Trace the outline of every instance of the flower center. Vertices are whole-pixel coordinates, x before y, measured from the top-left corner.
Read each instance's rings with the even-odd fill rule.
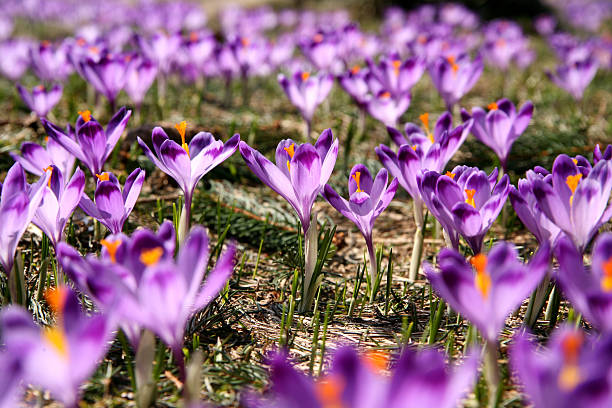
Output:
[[[582,173],[577,173],[579,174],[571,175],[567,176],[566,181],[567,186],[569,187],[572,193],[569,201],[571,206],[573,203],[574,194],[580,181],[582,177]]]
[[[316,382],[315,387],[315,391],[318,399],[321,403],[322,408],[342,408],[344,405],[341,400],[341,396],[345,385],[343,380],[339,377],[331,375]]]
[[[465,191],[467,197],[465,201],[468,204],[475,208],[475,202],[474,198],[476,191],[475,189],[467,189],[463,190]]]
[[[152,266],[158,263],[160,258],[163,254],[163,250],[162,247],[156,247],[151,249],[142,251],[140,257],[140,261],[147,266]]]
[[[486,107],[491,111],[498,110],[498,104],[495,102],[491,102],[493,103],[491,103]]]
[[[109,173],[107,172],[105,172],[101,174],[96,174],[96,178],[97,177],[99,181],[109,181]]]
[[[610,257],[603,265],[603,275],[601,281],[601,285],[602,289],[606,292],[612,292],[612,257]]]
[[[495,44],[496,46],[502,48],[500,47],[504,47],[506,46],[506,42],[505,39],[501,38],[502,39],[498,39]]]
[[[104,239],[100,241],[101,246],[102,245],[106,248],[107,252],[112,263],[116,263],[116,254],[119,246],[121,245],[122,241],[118,239],[114,241],[109,241]]]
[[[60,286],[59,287],[47,289],[44,293],[45,300],[55,315],[60,316],[62,313],[67,297],[68,293],[64,287]]]
[[[40,91],[44,91],[45,89],[44,85],[36,85],[38,86],[34,87],[34,89]]]
[[[354,74],[355,74],[359,73],[361,68],[360,67],[359,65],[354,65],[351,69],[351,73]]]
[[[53,168],[50,164],[49,166],[43,169],[44,172],[49,171],[50,173],[50,174],[47,185],[48,185],[49,189],[51,186],[51,179],[53,172]]]
[[[427,37],[425,35],[421,34],[417,36],[417,42],[420,44],[425,44],[427,41]]]
[[[435,143],[434,137],[430,130],[429,125],[429,112],[428,114],[427,112],[420,115],[419,118],[422,123],[427,135],[431,142],[431,143]]]
[[[186,121],[181,121],[180,123],[176,124],[175,123],[175,127],[179,133],[181,137],[182,147],[187,153],[190,158],[189,150],[189,148],[185,140],[185,135],[186,131],[187,123]]]
[[[323,41],[323,35],[319,33],[313,37],[313,42],[315,43],[319,43]]]
[[[458,72],[459,68],[458,63],[457,65],[455,57],[451,55],[452,56],[447,56],[447,58],[446,58],[448,62],[451,66],[453,73],[455,74]]]
[[[395,76],[399,76],[399,73],[401,65],[401,61],[396,59],[392,61],[392,65]]]
[[[454,180],[454,179],[456,175],[453,173],[448,171],[444,174],[448,177],[449,177]]]
[[[364,191],[360,189],[360,178],[361,172],[357,171],[356,173],[351,176],[354,180],[356,183],[357,187],[356,192],[362,192]]]
[[[382,92],[379,96],[380,99],[389,99],[391,96],[390,92],[386,91]]]
[[[563,366],[559,374],[558,380],[558,384],[560,388],[566,391],[571,391],[577,386],[581,378],[581,374],[578,365],[578,360],[579,352],[583,342],[583,337],[578,331],[567,335],[562,341],[561,348],[563,359]]]
[[[243,47],[248,47],[250,44],[251,43],[249,38],[243,37],[241,39],[241,43]]]
[[[387,369],[389,361],[389,355],[381,351],[370,351],[365,354],[365,361],[369,366],[374,373],[379,373]]]
[[[79,111],[78,113],[82,118],[85,123],[89,122],[91,119],[91,111],[89,110],[85,110],[83,111]]]
[[[307,81],[308,80],[310,76],[310,72],[304,71],[305,72],[301,72],[301,78],[303,82]]]
[[[486,271],[487,259],[486,255],[482,254],[477,254],[470,259],[470,262],[476,271],[476,274],[474,282],[476,287],[481,294],[483,299],[487,299],[489,295],[491,284],[491,279],[490,275]]]
[[[295,146],[296,145],[292,144],[288,147],[285,147],[284,149],[287,153],[289,155],[290,159],[292,159],[295,153]],[[290,160],[287,160],[287,167],[290,172]]]
[[[191,31],[189,37],[190,42],[196,42],[198,39],[198,33],[194,31]]]
[[[43,330],[43,336],[59,353],[62,357],[67,358],[68,356],[68,346],[66,336],[64,331],[62,328],[55,326],[49,327]]]

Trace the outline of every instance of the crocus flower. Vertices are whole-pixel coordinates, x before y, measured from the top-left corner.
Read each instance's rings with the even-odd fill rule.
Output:
[[[393,97],[389,91],[381,90],[374,96],[368,99],[367,108],[369,114],[376,119],[380,121],[387,127],[396,127],[397,122],[403,113],[407,110],[410,105],[411,99],[410,93],[406,93],[397,97]]]
[[[47,300],[56,316],[56,322],[52,327],[41,328],[35,325],[29,312],[17,306],[9,306],[0,313],[0,324],[2,328],[2,335],[7,351],[21,356],[24,383],[49,390],[54,398],[68,407],[78,407],[79,386],[88,379],[108,349],[113,336],[114,325],[111,319],[103,315],[90,316],[83,311],[75,292],[65,287],[60,287],[47,292]]]
[[[513,103],[505,98],[492,103],[488,105],[489,112],[487,113],[480,107],[473,108],[471,116],[464,108],[461,112],[462,119],[466,121],[473,118],[473,123],[472,132],[477,139],[492,149],[499,158],[504,170],[507,170],[507,160],[514,141],[524,132],[530,121],[533,114],[533,104],[529,101],[523,104],[518,113]]]
[[[546,73],[549,77],[556,85],[570,93],[575,100],[581,100],[585,89],[590,83],[596,74],[598,67],[596,60],[592,58],[587,58],[582,60],[576,61],[571,64],[558,66],[554,73],[550,72]]]
[[[582,252],[600,226],[609,220],[612,215],[612,206],[608,206],[608,202],[612,189],[612,162],[605,160],[599,161],[586,176],[577,164],[578,162],[566,155],[560,155],[555,159],[552,172],[552,184],[537,179],[533,181],[533,192],[538,203],[544,214],[572,239],[575,246]]]
[[[17,88],[20,95],[25,104],[37,115],[42,118],[47,116],[47,115],[59,101],[62,95],[62,86],[57,84],[47,90],[44,85],[39,85],[33,88],[31,92],[21,85],[17,83]]]
[[[552,177],[548,171],[538,166],[532,170],[528,170],[525,179],[520,179],[518,183],[518,189],[512,185],[510,187],[509,197],[513,207],[520,220],[535,237],[540,244],[548,242],[552,245],[554,244],[561,231],[558,226],[547,217],[542,211],[541,206],[536,197],[534,191],[534,183],[535,179],[542,180],[552,186]]]
[[[292,104],[299,110],[306,123],[307,136],[310,137],[312,121],[313,116],[316,109],[327,97],[333,85],[333,76],[330,74],[311,75],[311,73],[306,71],[298,71],[288,78],[282,74],[279,74],[278,81]]]
[[[575,308],[583,314],[588,321],[601,331],[608,333],[612,332],[612,234],[606,233],[596,239],[592,255],[592,263],[590,268],[586,268],[583,264],[583,256],[576,248],[569,238],[565,236],[561,237],[555,249],[555,253],[560,265],[558,277],[564,292]]]
[[[593,155],[593,160],[595,164],[602,160],[612,160],[612,145],[608,145],[605,149],[603,153],[600,148],[599,144],[597,144],[594,150]]]
[[[125,92],[136,106],[137,110],[141,107],[143,101],[146,94],[156,77],[157,73],[157,67],[151,60],[144,59],[137,55],[131,55],[129,60],[127,68],[125,87]]]
[[[576,407],[593,408],[606,407],[612,405],[612,386],[610,372],[612,364],[612,337],[606,336],[600,339],[569,326],[562,326],[553,333],[548,343],[548,347],[544,350],[532,343],[524,333],[516,335],[510,351],[510,362],[523,386],[528,398],[535,408],[546,408],[550,407],[569,408]]]
[[[13,268],[14,258],[18,243],[26,229],[32,220],[41,201],[47,184],[49,175],[45,174],[34,184],[29,187],[26,181],[26,177],[22,167],[19,163],[15,163],[9,170],[4,181],[0,186],[1,191],[0,196],[0,219],[4,221],[0,223],[0,263],[9,277]]]
[[[216,140],[210,132],[200,132],[194,136],[188,145],[185,140],[187,123],[184,121],[176,125],[182,141],[181,145],[170,139],[161,127],[154,127],[152,134],[152,142],[155,153],[152,152],[142,139],[138,136],[138,142],[145,154],[157,167],[176,181],[183,192],[185,200],[184,214],[186,222],[179,234],[182,239],[187,231],[190,220],[191,206],[194,190],[199,180],[207,173],[227,159],[237,150],[241,135],[237,134],[224,143],[220,140]]]
[[[118,94],[124,88],[126,83],[128,62],[124,56],[119,54],[106,54],[97,61],[89,59],[85,61],[81,62],[80,66],[84,79],[94,87],[96,91],[105,96],[109,100],[111,112],[115,110],[115,102]]]
[[[80,200],[80,207],[85,213],[94,218],[107,227],[112,234],[117,234],[122,231],[124,223],[128,218],[139,196],[145,177],[145,171],[139,168],[137,168],[128,176],[122,189],[118,180],[114,174],[107,172],[95,175],[98,179],[93,201],[84,193]]]
[[[381,169],[373,179],[367,167],[362,164],[357,164],[351,170],[348,182],[349,200],[344,199],[330,186],[326,184],[322,193],[323,197],[338,211],[350,220],[358,227],[365,239],[370,261],[370,271],[372,286],[374,288],[378,274],[372,235],[373,224],[378,216],[387,208],[394,196],[398,186],[398,181],[395,177],[387,187],[388,176],[386,168]]]
[[[411,348],[405,349],[392,370],[390,379],[381,372],[387,368],[387,356],[378,352],[371,352],[361,356],[352,347],[343,347],[335,351],[330,372],[319,380],[313,380],[293,368],[283,353],[276,353],[271,360],[271,378],[273,397],[263,400],[252,395],[247,398],[246,405],[251,408],[275,407],[294,408],[321,408],[335,406],[350,408],[362,408],[378,406],[391,408],[410,407],[432,407],[447,408],[456,407],[474,382],[478,367],[478,357],[476,353],[471,353],[462,364],[450,369],[445,362],[445,355],[438,350],[426,349],[421,351]]]
[[[72,67],[68,59],[68,49],[63,43],[56,46],[52,45],[49,41],[42,41],[39,46],[34,46],[30,48],[30,61],[32,69],[37,77],[44,81],[64,81],[72,71]]]
[[[166,75],[170,72],[172,65],[176,58],[182,41],[182,37],[178,32],[171,34],[161,31],[154,33],[149,39],[139,36],[137,37],[138,43],[144,55],[149,59],[155,62],[162,74]]]
[[[29,53],[32,46],[29,40],[17,38],[0,41],[0,55],[4,56],[0,60],[0,74],[12,81],[17,81],[25,72],[28,68],[30,61]]]
[[[476,255],[480,252],[485,235],[501,211],[509,192],[509,179],[507,173],[496,183],[498,173],[496,168],[489,176],[483,171],[476,168],[459,166],[444,175],[429,170],[418,177],[418,185],[422,198],[430,211],[439,221],[448,234],[453,248],[458,249],[458,234],[462,235]]]
[[[115,313],[122,327],[131,326],[144,327],[157,334],[172,350],[181,363],[184,332],[189,318],[207,306],[225,286],[232,272],[234,265],[235,248],[233,244],[220,256],[214,268],[206,274],[210,253],[209,239],[203,227],[197,226],[192,229],[174,261],[174,230],[170,222],[166,220],[157,234],[145,229],[139,229],[129,237],[121,234],[108,237],[101,242],[104,248],[99,259],[92,254],[84,258],[73,248],[62,242],[58,248],[60,264],[81,289],[92,296],[97,305],[110,313]],[[136,336],[139,331],[131,330]],[[207,279],[202,284],[205,274]]]
[[[429,69],[430,75],[435,86],[447,105],[447,109],[452,112],[452,108],[475,84],[478,80],[482,72],[483,68],[482,58],[478,56],[471,62],[469,55],[464,54],[457,57],[452,56],[442,57],[438,57],[433,63]]]
[[[89,110],[79,112],[79,116],[76,122],[75,136],[73,139],[63,131],[60,127],[45,119],[41,119],[49,137],[53,139],[65,149],[86,165],[92,175],[101,174],[104,165],[122,134],[131,115],[131,111],[122,106],[114,115],[109,122],[105,131],[99,123],[94,119]]]
[[[25,170],[30,173],[39,176],[43,175],[47,167],[52,166],[57,167],[63,176],[65,181],[68,181],[74,167],[75,158],[70,152],[65,149],[53,139],[47,137],[46,145],[46,149],[37,143],[27,142],[22,143],[20,150],[21,155],[11,152],[10,154],[13,160],[20,163]]]
[[[469,134],[472,127],[473,121],[468,120],[454,128],[452,126],[452,114],[449,112],[444,112],[437,120],[432,131],[429,124],[429,113],[424,113],[418,117],[422,124],[422,128],[413,123],[406,123],[404,135],[394,128],[387,128],[389,135],[395,144],[399,146],[406,144],[411,145],[415,151],[414,147],[421,150],[425,156],[438,144],[440,150],[438,162],[436,167],[423,167],[430,170],[442,171],[448,162],[461,146]],[[416,179],[416,172],[414,176]]]
[[[47,236],[54,247],[62,240],[65,227],[69,218],[81,199],[85,186],[85,175],[78,167],[71,179],[65,183],[64,177],[57,167],[51,165],[48,169],[51,173],[48,184],[44,189],[42,199],[33,219],[32,222],[40,228]]]
[[[547,273],[550,254],[550,247],[547,243],[539,249],[527,266],[517,259],[518,254],[513,245],[505,242],[497,242],[487,255],[481,253],[472,257],[469,264],[460,253],[452,249],[443,248],[438,255],[439,272],[430,264],[425,261],[424,266],[427,277],[435,291],[455,310],[464,316],[475,325],[487,341],[494,343],[505,324],[506,317],[511,313],[529,296]]]
[[[359,65],[355,65],[347,72],[338,77],[338,81],[341,86],[351,97],[361,109],[365,109],[370,91],[369,87],[366,81],[367,69],[363,69]]]
[[[388,56],[382,57],[377,64],[368,59],[368,64],[369,70],[367,76],[367,80],[371,90],[375,94],[381,91],[386,91],[390,92],[392,96],[397,98],[409,92],[412,88],[420,79],[426,67],[424,61],[416,57],[404,60],[402,60],[398,53],[393,53]]]

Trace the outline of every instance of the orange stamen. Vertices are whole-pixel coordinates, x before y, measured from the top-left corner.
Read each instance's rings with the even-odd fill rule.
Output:
[[[359,73],[361,69],[359,65],[354,65],[351,69],[351,73],[354,74],[355,74]]]
[[[100,53],[100,51],[98,47],[94,46],[90,46],[88,49],[91,53],[98,54]]]
[[[288,147],[285,147],[284,149],[288,154],[290,158],[294,158],[293,157],[295,153],[295,146],[296,145],[292,144]],[[287,165],[289,172],[290,170],[290,160],[287,160]]]
[[[158,263],[160,258],[163,254],[163,247],[156,247],[151,249],[143,251],[140,256],[140,261],[147,266],[152,266]]]
[[[456,63],[456,60],[454,56],[449,56],[446,58],[449,63],[450,64],[453,71],[453,73],[455,73],[456,74],[459,69],[459,67]]]
[[[179,133],[181,138],[182,143],[182,147],[187,153],[190,158],[189,152],[189,148],[186,142],[185,141],[185,135],[186,131],[187,123],[186,121],[181,121],[180,123],[176,124],[175,123],[175,127]]]
[[[191,42],[196,42],[198,39],[198,33],[194,31],[192,31],[189,36],[190,43]]]
[[[476,271],[475,281],[475,285],[481,294],[484,299],[487,299],[490,291],[491,283],[491,279],[490,275],[486,271],[487,259],[486,255],[482,254],[477,254],[470,259],[470,262]]]
[[[107,172],[105,172],[101,174],[96,174],[96,178],[97,177],[99,181],[109,181],[109,173]]]
[[[464,190],[467,196],[467,199],[464,201],[473,207],[475,208],[475,203],[474,196],[476,192],[476,190],[474,189],[466,189]]]
[[[331,375],[316,382],[315,387],[315,391],[319,400],[323,408],[343,408],[341,397],[345,384],[341,377]]]
[[[491,111],[493,111],[498,109],[498,104],[495,102],[493,102],[491,103],[486,107]]]
[[[444,174],[448,177],[449,177],[454,180],[454,177],[457,176],[453,173],[448,171]]]
[[[435,141],[434,137],[430,130],[429,125],[429,113],[424,113],[419,116],[419,118],[423,125],[429,139],[430,139],[431,143],[434,143]]]
[[[68,356],[68,344],[64,330],[61,328],[53,326],[55,327],[49,327],[43,330],[43,336],[59,353],[62,357],[67,358]]]
[[[605,262],[604,262],[602,267],[603,269],[603,276],[601,282],[601,286],[603,290],[607,292],[611,292],[612,290],[612,257],[611,257]]]
[[[313,42],[318,43],[322,42],[324,38],[322,34],[318,33],[313,38]]]
[[[567,335],[562,341],[561,347],[564,363],[558,378],[558,384],[561,389],[568,391],[573,389],[577,386],[581,379],[581,374],[578,365],[578,360],[580,349],[583,343],[583,337],[578,331]]]
[[[571,197],[570,198],[570,205],[572,205],[573,201],[574,194],[580,181],[582,177],[582,173],[579,173],[575,175],[571,175],[567,176],[566,181],[567,186],[569,187],[572,193]]]
[[[51,173],[47,183],[49,188],[51,187],[51,177],[53,172],[53,168],[51,165],[43,169],[43,171],[50,171]]]
[[[302,81],[306,81],[308,80],[310,76],[310,72],[305,71],[301,73],[301,79]]]
[[[411,148],[414,149],[412,150],[416,152],[417,150],[417,145],[412,145]]]
[[[61,316],[63,312],[68,293],[65,287],[59,286],[55,288],[49,288],[44,292],[44,296],[47,303],[54,314]]]
[[[495,44],[496,44],[497,47],[504,47],[506,46],[506,42],[505,39],[501,38],[497,40]]]
[[[375,373],[381,372],[387,369],[389,360],[389,355],[381,351],[370,351],[365,354],[365,361]]]
[[[116,263],[116,254],[119,246],[121,245],[122,241],[118,239],[114,241],[109,241],[104,239],[99,242],[106,248],[106,249],[112,263]]]
[[[91,111],[89,110],[85,110],[83,111],[79,111],[78,113],[82,118],[85,123],[89,122],[91,119]]]
[[[356,192],[362,192],[364,191],[360,189],[360,178],[361,172],[357,171],[356,173],[351,176],[354,180],[356,182],[357,186]]]
[[[391,96],[390,92],[386,91],[382,93],[379,96],[380,99],[389,99]]]
[[[44,85],[38,85],[33,89],[40,91],[46,90],[45,89]]]
[[[242,38],[241,39],[241,43],[243,46],[244,47],[248,47],[250,44],[251,43],[249,38],[244,37]]]
[[[83,46],[86,44],[86,40],[80,37],[80,38],[77,39],[76,42],[77,45],[82,47]]]
[[[401,61],[399,60],[394,60],[392,61],[392,65],[394,72],[394,74],[397,76],[399,76],[399,72],[401,65]]]
[[[49,47],[51,45],[50,41],[46,40],[44,40],[41,42],[41,46],[44,47]]]
[[[417,42],[421,44],[425,44],[427,41],[427,37],[425,35],[419,34],[417,38]]]

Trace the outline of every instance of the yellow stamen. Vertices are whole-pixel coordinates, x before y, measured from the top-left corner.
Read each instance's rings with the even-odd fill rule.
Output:
[[[45,300],[51,309],[54,314],[61,316],[63,312],[64,307],[68,293],[64,286],[59,286],[59,287],[47,289],[44,293]]]
[[[416,152],[417,150],[417,145],[412,145],[411,148],[414,149],[412,150]]]
[[[495,102],[491,102],[493,103],[491,103],[486,107],[491,111],[498,110],[498,104]]]
[[[580,181],[582,177],[582,173],[579,173],[575,175],[571,175],[567,176],[566,181],[567,186],[569,187],[572,193],[569,201],[571,206],[573,204],[573,200],[574,194]]]
[[[310,76],[310,72],[305,71],[301,73],[301,79],[302,81],[306,81],[308,80]]]
[[[562,341],[561,347],[564,363],[558,378],[558,386],[567,392],[575,388],[581,380],[581,374],[578,365],[578,360],[580,349],[583,343],[583,337],[578,331],[567,335]]]
[[[362,192],[364,191],[360,189],[360,178],[361,172],[357,171],[356,173],[351,176],[354,180],[356,182],[357,186],[356,192]]]
[[[106,249],[112,263],[116,263],[116,254],[119,246],[121,245],[122,241],[118,239],[112,242],[104,239],[99,242],[106,248]]]
[[[48,185],[49,189],[51,186],[51,179],[53,171],[53,167],[51,165],[43,169],[43,171],[50,171],[51,174],[50,174],[47,185]]]
[[[427,135],[431,142],[432,143],[436,142],[435,141],[434,137],[430,130],[429,125],[429,112],[428,114],[427,112],[420,115],[419,118],[422,123]]]
[[[578,160],[575,158],[572,159],[572,160],[575,165],[579,164],[578,163]]]
[[[79,111],[78,114],[82,117],[83,121],[87,123],[88,122],[91,120],[91,111],[89,110],[85,110],[83,111]]]
[[[355,74],[359,73],[361,69],[359,65],[354,65],[351,69],[351,73],[354,74]]]
[[[453,73],[455,73],[456,74],[459,69],[459,67],[456,63],[456,60],[454,56],[449,56],[446,58],[449,63],[450,64],[453,71]]]
[[[382,93],[379,96],[380,99],[389,99],[391,96],[390,92],[386,91]]]
[[[394,72],[395,76],[399,76],[399,72],[401,65],[401,61],[399,60],[394,60],[392,61],[392,65]]]
[[[470,262],[476,271],[475,281],[474,282],[476,287],[479,291],[484,299],[487,299],[489,295],[491,284],[491,279],[490,275],[486,271],[487,259],[486,255],[482,254],[474,255],[470,260]]]
[[[315,390],[317,397],[323,408],[343,408],[341,397],[345,385],[343,379],[337,376],[331,375],[316,382],[315,386]]]
[[[156,247],[151,249],[143,251],[140,256],[140,261],[147,266],[152,266],[158,263],[160,258],[163,254],[163,247]]]
[[[101,174],[96,174],[96,178],[97,177],[99,181],[109,181],[109,173],[107,172],[105,172]]]
[[[454,180],[455,175],[456,176],[455,174],[448,171],[444,174],[448,177],[449,177]]]
[[[612,292],[612,257],[610,257],[607,261],[603,263],[602,267],[603,271],[603,276],[601,280],[601,286],[604,291],[608,292]]]
[[[377,373],[381,372],[387,369],[389,360],[389,355],[381,351],[370,351],[365,354],[365,360],[373,371]]]
[[[294,158],[293,157],[295,153],[295,146],[296,145],[292,144],[288,147],[285,147],[284,149],[288,154],[290,158]],[[287,165],[289,172],[290,170],[290,160],[287,160]]]
[[[67,358],[68,354],[68,346],[66,336],[62,328],[55,327],[50,327],[43,330],[43,335],[47,342],[53,346],[59,353],[59,354],[65,358]]]
[[[464,190],[467,196],[465,202],[475,208],[475,203],[474,196],[476,192],[476,190],[474,189],[466,189]]]
[[[189,148],[185,140],[185,135],[186,131],[187,123],[186,121],[181,121],[180,123],[176,124],[175,123],[175,127],[179,133],[181,137],[182,144],[181,146],[187,153],[190,158],[189,150]]]

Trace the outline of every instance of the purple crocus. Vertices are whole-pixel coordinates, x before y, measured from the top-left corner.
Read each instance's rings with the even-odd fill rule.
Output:
[[[447,233],[452,247],[458,249],[458,234],[464,237],[474,254],[478,254],[481,250],[485,235],[501,211],[509,192],[509,178],[506,173],[497,183],[498,172],[496,168],[490,175],[479,169],[459,166],[444,175],[431,171],[423,172],[418,178],[418,184],[421,195],[430,212],[436,217]]]
[[[391,408],[410,407],[431,407],[448,408],[455,407],[475,381],[479,362],[477,353],[471,353],[462,364],[450,369],[445,362],[444,353],[434,349],[418,350],[406,347],[392,370],[390,379],[381,372],[387,369],[388,357],[381,352],[371,352],[361,355],[352,347],[343,347],[334,352],[331,370],[326,376],[314,381],[291,366],[284,353],[276,353],[271,360],[271,379],[273,396],[265,400],[252,395],[246,398],[246,406],[253,408],[273,407],[296,408],[319,408],[330,407],[363,408],[378,406]]]
[[[581,100],[585,89],[590,83],[594,77],[598,69],[598,65],[595,59],[590,57],[585,59],[576,61],[570,64],[566,64],[558,66],[555,72],[548,72],[547,75],[556,85],[570,93],[575,100]]]
[[[510,350],[510,362],[524,388],[528,398],[535,408],[545,408],[549,407],[568,408],[578,407],[593,408],[612,406],[612,386],[610,372],[612,364],[612,337],[608,336],[598,338],[566,325],[555,330],[552,335],[545,350],[533,344],[525,333],[516,334]]]
[[[461,109],[461,117],[465,121],[473,118],[473,123],[472,132],[477,139],[492,149],[499,158],[505,172],[507,169],[507,162],[510,151],[515,140],[524,132],[530,121],[533,114],[533,104],[529,101],[525,102],[517,112],[513,103],[509,100],[505,98],[492,103],[488,105],[489,112],[487,113],[480,107],[473,108],[471,116],[465,109]]]
[[[525,179],[520,179],[517,188],[512,185],[510,187],[509,197],[513,207],[520,220],[535,237],[540,244],[548,242],[553,246],[561,231],[558,226],[547,217],[543,212],[534,192],[534,180],[541,180],[552,186],[552,177],[549,172],[541,167],[537,166],[532,170],[528,170]]]
[[[97,91],[108,99],[111,111],[115,111],[115,102],[118,94],[124,88],[126,83],[128,62],[125,56],[118,54],[106,54],[98,60],[89,59],[80,63],[80,70],[85,80],[93,86]]]
[[[338,81],[340,85],[351,97],[357,104],[360,109],[365,109],[370,92],[368,84],[366,81],[367,69],[362,68],[358,65],[355,65],[347,72],[338,77]]]
[[[145,177],[145,171],[139,168],[137,168],[128,176],[122,189],[118,180],[114,174],[107,172],[95,175],[98,179],[93,201],[85,194],[82,195],[79,205],[85,213],[94,218],[107,227],[111,234],[117,234],[122,231],[124,223],[128,218],[139,196]]]
[[[555,249],[555,253],[560,265],[558,277],[564,292],[573,305],[592,324],[600,330],[607,333],[612,332],[612,234],[606,233],[596,239],[592,255],[592,263],[589,269],[583,265],[583,256],[567,236],[561,237]]]
[[[30,173],[39,176],[43,175],[47,167],[52,166],[57,167],[67,182],[74,166],[76,158],[53,139],[47,137],[46,148],[36,143],[30,142],[25,142],[21,144],[20,151],[21,155],[11,152],[10,154],[13,160],[20,163],[25,170]]]
[[[149,59],[154,61],[163,75],[168,75],[177,56],[177,54],[183,40],[179,32],[170,34],[162,31],[154,33],[149,39],[139,36],[137,37],[138,43],[144,55]]]
[[[410,106],[411,98],[411,93],[405,93],[394,98],[389,91],[381,90],[374,96],[370,97],[366,106],[369,114],[376,119],[380,121],[387,127],[396,127],[399,119],[408,108]]]
[[[306,124],[306,135],[310,138],[312,122],[315,110],[327,97],[333,85],[333,76],[330,74],[324,74],[312,75],[307,71],[298,71],[288,78],[284,74],[279,74],[278,81],[292,104],[299,110]]]
[[[302,312],[309,307],[315,293],[311,285],[311,279],[316,265],[317,253],[317,228],[316,221],[311,224],[311,212],[314,202],[323,189],[332,173],[338,154],[338,139],[333,139],[331,129],[326,129],[319,137],[314,146],[307,143],[299,145],[290,139],[283,140],[277,145],[275,165],[257,151],[244,142],[240,142],[240,152],[251,171],[263,182],[276,192],[286,199],[296,212],[301,223],[304,235],[305,251],[304,275],[302,288],[303,292],[301,307]]]
[[[478,55],[472,62],[468,54],[463,54],[457,57],[452,56],[442,57],[438,57],[429,68],[429,72],[433,82],[439,93],[444,100],[447,106],[447,110],[452,111],[453,106],[473,87],[478,80],[483,70],[483,66],[482,58]]]
[[[13,81],[19,80],[28,68],[30,61],[30,49],[32,46],[31,41],[19,38],[0,41],[0,55],[4,56],[0,60],[0,74],[5,77]]]
[[[387,208],[394,196],[398,186],[398,181],[395,177],[388,186],[388,174],[386,169],[381,169],[374,179],[365,165],[357,164],[351,170],[348,182],[349,200],[344,199],[330,186],[326,184],[322,193],[323,197],[338,211],[350,220],[358,227],[365,239],[370,261],[370,274],[373,291],[378,274],[372,235],[373,224],[378,216]]]
[[[34,87],[31,92],[21,85],[17,83],[17,88],[20,95],[25,104],[37,115],[42,118],[47,116],[47,115],[59,101],[61,98],[63,89],[61,85],[57,84],[48,89],[43,85],[39,85]]]
[[[612,160],[612,145],[608,145],[602,153],[600,146],[597,144],[593,152],[593,160],[595,164],[602,160]]]
[[[151,60],[145,59],[137,55],[128,55],[129,59],[126,74],[125,91],[136,107],[137,111],[140,109],[145,96],[155,79],[157,74],[157,67]]]
[[[21,164],[15,163],[9,170],[4,181],[0,186],[0,217],[3,221],[0,225],[0,262],[6,274],[10,277],[13,267],[15,253],[19,240],[32,220],[41,201],[48,181],[49,175],[45,172],[35,184],[29,186],[26,181],[26,176]]]
[[[550,245],[542,245],[527,266],[518,260],[518,254],[513,245],[502,241],[495,244],[487,256],[481,253],[472,257],[468,263],[460,253],[452,249],[445,248],[441,250],[438,256],[439,271],[425,261],[424,267],[428,279],[435,290],[451,307],[464,316],[476,326],[486,340],[491,343],[496,343],[497,338],[505,324],[506,317],[511,313],[529,296],[546,274],[550,256]]]
[[[0,325],[2,329],[2,338],[8,353],[14,353],[19,356],[22,367],[24,383],[50,391],[52,396],[67,407],[78,407],[79,388],[90,376],[108,349],[113,336],[114,325],[111,319],[103,315],[89,315],[83,311],[76,295],[72,290],[65,287],[60,287],[46,292],[46,298],[57,318],[54,326],[42,328],[35,325],[29,312],[17,306],[10,306],[0,313]]]
[[[426,67],[425,62],[419,58],[415,57],[406,60],[402,60],[398,53],[393,53],[388,56],[382,57],[377,64],[370,60],[367,61],[369,70],[367,76],[367,80],[372,93],[376,94],[382,90],[390,92],[393,97],[398,98],[410,92],[412,88],[421,78]]]
[[[604,160],[598,162],[587,175],[583,174],[589,169],[577,166],[578,161],[566,155],[559,155],[553,164],[552,177],[552,183],[537,179],[533,181],[533,192],[542,212],[564,232],[571,238],[575,246],[582,252],[599,228],[612,217],[612,206],[608,206],[608,202],[612,189],[612,162]]]
[[[113,115],[108,124],[106,130],[95,120],[89,110],[79,111],[79,116],[76,122],[75,137],[72,138],[64,132],[64,130],[46,119],[41,119],[47,133],[56,142],[86,165],[92,175],[101,174],[103,170],[103,166],[115,147],[124,130],[131,115],[131,111],[123,107]]]
[[[193,227],[174,260],[174,228],[167,220],[156,234],[146,229],[139,229],[129,237],[122,234],[111,236],[102,241],[103,251],[99,258],[92,254],[84,258],[73,248],[62,242],[58,248],[59,261],[64,270],[84,292],[89,294],[100,308],[109,313],[114,313],[123,328],[130,328],[126,332],[131,334],[131,339],[137,343],[139,327],[144,327],[157,334],[172,350],[180,365],[183,361],[182,350],[185,328],[190,317],[207,306],[225,286],[233,270],[236,249],[233,244],[222,253],[213,269],[206,274],[210,255],[210,244],[205,229],[200,226]]]
[[[30,47],[30,62],[33,70],[37,77],[44,81],[50,82],[55,81],[64,81],[73,70],[68,58],[68,48],[65,44],[60,44],[56,46],[52,45],[49,41],[43,41],[37,46]]]
[[[50,166],[48,169],[51,173],[48,184],[44,189],[42,199],[33,219],[32,222],[42,230],[50,240],[54,248],[56,247],[58,242],[62,240],[65,227],[69,218],[81,199],[85,186],[85,175],[78,167],[71,179],[65,183],[63,175],[56,166]]]
[[[188,145],[185,140],[187,123],[183,121],[175,126],[181,137],[182,142],[180,145],[169,138],[161,127],[154,127],[152,134],[154,154],[139,136],[138,142],[145,154],[157,167],[176,181],[184,194],[185,204],[183,213],[184,219],[179,235],[180,239],[184,238],[189,228],[191,209],[191,204],[195,188],[199,180],[207,173],[227,159],[237,150],[241,135],[236,134],[225,143],[220,140],[216,140],[212,134],[207,132],[200,132],[194,136]]]

